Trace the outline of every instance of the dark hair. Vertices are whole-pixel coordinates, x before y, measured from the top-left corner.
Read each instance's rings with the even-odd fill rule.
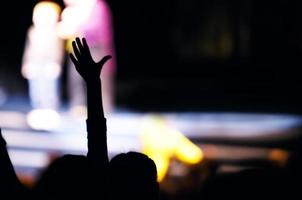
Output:
[[[52,199],[85,199],[90,193],[89,191],[91,187],[90,183],[91,183],[92,172],[86,157],[84,156],[66,155],[62,157],[55,160],[46,170],[41,176],[37,183],[35,187],[35,192],[41,197],[45,199],[49,198]]]
[[[156,166],[153,160],[147,156],[141,153],[135,152],[129,152],[127,153],[123,153],[116,156],[110,161],[109,168],[109,178],[111,186],[111,198],[116,199],[121,199],[119,198],[128,199],[157,199],[158,195],[158,190],[157,173]]]

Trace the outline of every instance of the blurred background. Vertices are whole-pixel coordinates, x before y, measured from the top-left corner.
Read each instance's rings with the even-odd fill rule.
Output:
[[[301,42],[300,5],[299,1],[228,1],[166,1],[144,3],[132,0],[127,2],[109,1],[113,17],[116,49],[118,66],[117,73],[117,87],[116,98],[116,104],[139,109],[190,110],[251,110],[284,112],[299,112],[299,98],[297,94],[301,86],[298,71],[300,63]],[[39,1],[28,0],[22,3],[8,2],[3,3],[1,15],[3,28],[1,35],[1,86],[10,94],[27,94],[25,81],[19,73],[27,30],[31,24],[33,6]],[[163,84],[167,86],[158,88]],[[125,96],[123,92],[130,94]]]
[[[234,173],[244,169],[274,167],[285,167],[288,158],[299,144],[301,133],[302,112],[300,92],[302,88],[300,72],[302,47],[301,2],[297,0],[286,1],[282,0],[228,0],[161,0],[147,1],[131,0],[127,1],[107,0],[106,4],[111,12],[115,65],[113,101],[112,109],[108,116],[108,138],[110,156],[129,150],[143,151],[152,157],[155,151],[163,156],[155,159],[160,170],[163,190],[170,196],[180,193],[192,192],[210,176],[217,173]],[[85,154],[86,149],[85,116],[75,117],[69,113],[70,98],[68,84],[68,63],[67,52],[63,53],[60,77],[58,79],[60,104],[56,111],[61,117],[55,127],[46,130],[31,125],[28,119],[28,114],[33,108],[30,99],[28,81],[22,76],[21,71],[28,31],[32,23],[33,8],[40,1],[35,0],[17,1],[5,1],[1,3],[0,64],[0,124],[9,147],[11,157],[19,175],[26,184],[33,184],[36,178],[52,159],[66,153]],[[65,1],[55,0],[63,11],[67,6]],[[158,139],[164,141],[162,145],[157,143]],[[63,37],[62,42],[68,42]]]

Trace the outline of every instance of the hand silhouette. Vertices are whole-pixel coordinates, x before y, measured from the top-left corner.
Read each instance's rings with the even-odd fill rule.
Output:
[[[102,69],[104,65],[111,57],[112,56],[108,55],[102,58],[99,62],[95,62],[92,57],[88,46],[85,38],[82,38],[82,43],[80,39],[80,38],[77,37],[72,43],[74,54],[70,54],[70,57],[75,66],[76,69],[85,81],[87,83],[91,81],[95,81],[100,79],[100,74]]]

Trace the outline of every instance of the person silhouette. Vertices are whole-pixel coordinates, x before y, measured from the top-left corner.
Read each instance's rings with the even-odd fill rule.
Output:
[[[144,154],[136,152],[130,152],[119,154],[112,158],[109,164],[109,198],[113,200],[124,199],[128,199],[137,200],[141,199],[150,200],[154,200],[158,199],[159,195],[159,185],[157,181],[157,172],[156,167],[154,161]]]
[[[95,63],[92,58],[86,42],[81,43],[78,37],[72,44],[77,61],[73,55],[71,57],[76,69],[84,80],[87,86],[87,113],[88,117],[86,121],[87,125],[88,141],[88,149],[87,156],[73,155],[66,155],[57,159],[47,168],[38,181],[35,187],[35,192],[39,198],[60,199],[103,199],[107,196],[105,184],[107,182],[106,171],[108,164],[108,160],[106,132],[106,120],[104,117],[101,92],[100,71],[106,61],[110,59],[110,56],[105,56],[100,62]]]
[[[23,185],[18,178],[15,171],[7,150],[6,143],[5,139],[2,136],[1,127],[0,130],[0,199],[21,199],[21,197],[24,199],[30,199],[30,190]]]
[[[153,200],[158,198],[159,189],[159,185],[157,181],[157,172],[155,162],[144,154],[137,152],[131,152],[119,154],[112,158],[108,164],[107,134],[106,131],[106,120],[104,116],[102,101],[102,88],[100,78],[100,74],[105,62],[111,58],[111,56],[105,56],[98,62],[94,62],[85,38],[83,38],[81,42],[80,38],[76,38],[72,43],[74,54],[70,54],[70,58],[74,64],[76,69],[86,83],[87,89],[87,113],[88,117],[87,121],[88,143],[88,153],[87,157],[94,165],[98,169],[103,169],[108,170],[107,176],[108,186],[108,198],[114,200],[123,198],[124,199],[148,199]]]
[[[70,58],[74,64],[77,71],[83,79],[87,87],[87,118],[86,123],[88,144],[88,149],[87,156],[66,155],[54,161],[42,175],[35,188],[37,193],[40,198],[59,199],[111,199],[113,200],[123,198],[130,199],[148,199],[152,200],[157,199],[159,190],[157,179],[157,173],[155,163],[148,157],[142,153],[134,152],[123,153],[115,156],[109,163],[107,143],[107,130],[102,101],[102,83],[100,79],[101,72],[104,65],[112,56],[105,56],[99,62],[95,62],[92,57],[87,43],[85,38],[77,38],[72,43],[73,50],[74,54],[70,54]]]

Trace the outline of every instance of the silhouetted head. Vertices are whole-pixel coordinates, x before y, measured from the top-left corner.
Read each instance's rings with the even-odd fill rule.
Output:
[[[110,162],[109,167],[110,197],[112,200],[119,199],[126,199],[137,200],[148,199],[153,200],[158,198],[158,190],[157,173],[155,163],[150,158],[143,154],[135,152],[129,152],[115,156]]]
[[[86,157],[83,156],[66,155],[60,158],[59,158],[52,163],[42,175],[35,188],[35,190],[39,196],[43,199],[51,200],[54,199],[88,199],[88,194],[92,195],[93,186],[91,185],[96,182],[92,179],[93,175],[93,172]]]

